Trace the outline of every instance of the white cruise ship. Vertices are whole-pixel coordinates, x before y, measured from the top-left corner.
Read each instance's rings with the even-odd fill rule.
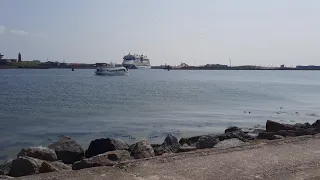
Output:
[[[150,68],[150,60],[146,57],[148,56],[143,55],[139,55],[135,54],[131,55],[129,52],[129,54],[124,56],[123,59],[122,65],[126,68],[129,69],[135,69],[146,68]]]

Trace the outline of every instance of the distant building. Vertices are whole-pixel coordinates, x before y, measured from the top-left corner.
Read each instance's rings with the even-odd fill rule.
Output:
[[[282,64],[280,67],[281,68],[285,68],[285,65]]]
[[[21,62],[22,60],[21,53],[19,51],[18,56],[18,62]]]
[[[2,61],[6,61],[8,63],[12,63],[17,62],[17,59],[1,59]]]
[[[0,65],[8,65],[6,64],[17,62],[17,59],[0,59]]]
[[[4,55],[3,56],[0,52],[0,61]]]

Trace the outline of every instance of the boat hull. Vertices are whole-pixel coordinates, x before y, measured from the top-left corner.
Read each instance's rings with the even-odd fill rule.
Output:
[[[123,76],[129,74],[125,72],[111,72],[113,73],[107,72],[95,72],[96,75],[103,76]]]

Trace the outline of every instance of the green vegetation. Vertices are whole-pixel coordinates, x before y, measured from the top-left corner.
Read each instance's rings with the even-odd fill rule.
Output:
[[[34,68],[39,66],[41,64],[38,62],[27,61],[23,61],[21,62],[14,62],[8,63],[8,65],[14,67],[29,68]]]

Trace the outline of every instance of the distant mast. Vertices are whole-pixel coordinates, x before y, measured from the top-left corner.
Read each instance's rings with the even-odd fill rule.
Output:
[[[231,68],[232,67],[231,60],[231,58],[229,58],[229,63]]]

